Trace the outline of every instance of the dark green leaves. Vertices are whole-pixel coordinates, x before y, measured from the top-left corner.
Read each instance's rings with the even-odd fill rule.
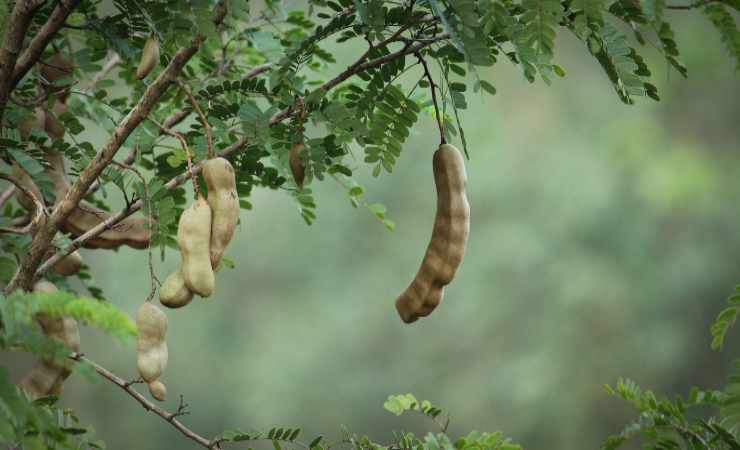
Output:
[[[722,40],[725,45],[727,50],[730,55],[736,62],[736,69],[740,71],[740,33],[733,17],[722,4],[713,3],[704,8],[704,12],[719,32]]]
[[[718,314],[718,316],[715,320],[710,329],[712,338],[711,348],[715,350],[721,350],[723,346],[726,335],[729,330],[735,323],[740,312],[740,285],[737,285],[734,292],[728,299],[729,306]]]

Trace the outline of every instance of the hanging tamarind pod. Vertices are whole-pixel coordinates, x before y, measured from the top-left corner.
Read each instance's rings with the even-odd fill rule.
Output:
[[[138,331],[137,340],[137,368],[140,375],[148,385],[150,393],[157,400],[164,401],[166,394],[166,387],[160,380],[168,361],[168,350],[166,340],[166,336],[168,324],[167,316],[158,308],[149,301],[142,304],[137,313],[136,322]]]
[[[444,294],[444,287],[452,281],[462,261],[469,232],[470,220],[470,210],[465,190],[467,180],[463,158],[458,150],[452,145],[442,144],[433,156],[433,170],[437,196],[437,209],[431,238],[420,267],[415,277],[409,286],[396,300],[396,308],[402,320],[407,323],[415,322],[419,317],[428,316],[440,303]]]
[[[33,114],[27,117],[18,124],[18,128],[22,140],[27,141],[30,136],[33,129],[37,129],[41,130],[45,129],[46,113],[40,106],[34,109]]]
[[[64,382],[71,372],[71,360],[60,363],[49,360],[43,359],[20,381],[19,386],[27,392],[31,397],[36,398],[51,395],[60,395]],[[64,344],[69,349],[76,352],[80,350],[80,340],[78,323],[73,319],[68,317],[52,317],[42,312],[34,316],[45,335]],[[34,292],[53,293],[59,290],[49,281],[39,281],[34,286]]]
[[[182,258],[181,272],[186,286],[192,292],[202,297],[208,297],[213,293],[215,286],[215,279],[210,260],[210,249],[212,214],[211,209],[207,201],[199,194],[197,200],[183,212],[178,223],[177,242]]]
[[[213,269],[217,268],[226,249],[234,234],[239,216],[239,202],[236,187],[235,175],[233,167],[225,158],[217,157],[205,161],[202,166],[203,174],[208,190],[207,201],[211,209],[212,219],[210,246],[210,261]]]
[[[192,302],[193,294],[187,287],[180,268],[178,268],[167,277],[160,289],[160,302],[165,306],[171,308],[180,308]]]
[[[301,157],[301,153],[305,147],[303,143],[294,144],[289,151],[289,165],[295,182],[299,190],[302,190],[305,177],[305,166]]]
[[[60,275],[67,277],[75,275],[80,271],[83,263],[82,258],[78,251],[74,251],[60,260],[51,267],[52,271]],[[50,248],[46,255],[45,259],[52,257],[57,250]]]
[[[158,40],[153,35],[147,38],[136,73],[136,77],[140,80],[148,76],[160,61],[160,48]]]
[[[65,129],[63,124],[59,118],[67,109],[66,105],[58,100],[52,107],[51,113],[48,112],[44,114],[45,118],[44,125],[44,129],[52,140],[62,140],[64,137]]]
[[[114,249],[124,245],[137,249],[143,249],[148,247],[150,234],[146,218],[130,216],[124,219],[97,236],[87,241],[84,246],[88,248]],[[91,205],[87,202],[81,201],[73,210],[61,226],[62,230],[75,236],[80,236],[109,218],[110,214]],[[54,150],[48,150],[44,157],[50,165],[46,172],[54,184],[55,203],[61,200],[66,194],[69,189],[64,162],[64,158],[62,154]]]
[[[71,76],[74,68],[74,61],[57,50],[47,61],[40,62],[40,72],[42,79],[41,81],[42,87],[49,95],[54,96],[61,102],[66,102],[69,95],[71,84],[59,85],[60,80]]]

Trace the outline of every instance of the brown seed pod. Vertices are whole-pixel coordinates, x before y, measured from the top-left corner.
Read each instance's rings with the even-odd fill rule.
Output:
[[[150,36],[146,41],[136,73],[137,79],[141,80],[150,74],[152,70],[156,67],[160,60],[160,48],[159,43],[155,37]]]
[[[60,260],[50,268],[52,271],[63,276],[67,277],[75,275],[80,271],[83,261],[81,256],[78,251],[74,251]],[[55,250],[51,249],[47,254],[47,259],[54,255]]]
[[[57,395],[61,393],[63,383],[70,374],[71,361],[60,364],[50,360],[42,360],[20,381],[20,387],[26,391],[31,397],[36,398],[51,395]],[[76,320],[66,317],[52,317],[40,312],[35,317],[45,335],[60,342],[73,351],[78,352],[80,347],[79,329]],[[34,292],[54,293],[58,291],[54,285],[47,281],[38,281],[34,287]]]
[[[210,243],[212,214],[209,203],[199,194],[197,200],[188,208],[182,214],[178,224],[177,243],[181,253],[182,259],[181,271],[185,284],[190,291],[202,297],[207,297],[211,295],[215,287],[215,279],[210,260]]]
[[[57,85],[58,81],[71,76],[74,68],[74,60],[57,51],[47,62],[40,62],[40,73],[42,78],[41,82],[44,90],[51,95],[55,95],[61,102],[65,102],[69,94],[69,90],[71,83],[63,85]]]
[[[451,282],[463,258],[470,225],[470,210],[465,191],[467,180],[463,158],[458,150],[453,145],[443,144],[435,153],[433,159],[433,169],[437,195],[437,212],[430,242],[418,272],[409,286],[396,300],[396,308],[403,322],[410,323],[430,314],[442,300],[445,286]]]
[[[138,249],[148,248],[150,235],[146,217],[128,217],[84,244],[88,248],[97,248],[112,249],[125,245]],[[71,234],[76,237],[85,233],[109,218],[110,214],[95,207],[82,200],[70,214],[62,225],[62,230]],[[48,150],[45,157],[50,166],[46,172],[54,183],[55,203],[61,200],[69,190],[63,156],[59,152]]]
[[[289,152],[289,165],[295,182],[299,189],[302,190],[305,177],[305,166],[301,158],[301,153],[304,148],[305,147],[303,143],[298,143],[291,148]]]
[[[45,113],[44,129],[52,140],[62,140],[64,137],[65,129],[63,124],[59,118],[63,113],[67,111],[67,108],[65,104],[61,102],[55,102],[50,113],[49,112]]]
[[[31,133],[34,128],[41,130],[45,129],[46,115],[45,111],[40,107],[34,108],[34,114],[28,117],[21,121],[18,125],[18,129],[20,133],[22,140],[26,141],[29,137]]]
[[[207,160],[203,164],[203,174],[208,190],[208,196],[207,200],[212,212],[212,221],[210,245],[210,259],[212,268],[217,268],[226,249],[234,234],[239,216],[239,202],[237,194],[234,170],[228,160],[219,157]]]
[[[168,360],[168,348],[165,340],[168,326],[167,316],[158,308],[150,302],[144,302],[137,312],[136,322],[138,330],[137,345],[137,366],[140,376],[147,382],[151,394],[156,400],[164,401],[166,389],[159,379],[166,368]]]
[[[180,268],[170,274],[160,288],[160,302],[165,306],[171,308],[179,308],[191,303],[194,294],[186,287]]]

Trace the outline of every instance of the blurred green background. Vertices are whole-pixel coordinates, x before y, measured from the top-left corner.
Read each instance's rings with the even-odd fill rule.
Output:
[[[219,272],[216,295],[181,310],[167,310],[170,321],[167,409],[175,410],[180,393],[193,411],[182,420],[203,435],[214,435],[227,428],[264,429],[274,426],[302,426],[305,432],[339,438],[342,426],[384,442],[400,427],[423,433],[431,424],[414,417],[397,418],[381,408],[388,394],[411,392],[450,411],[453,436],[473,430],[502,431],[529,449],[597,448],[607,434],[616,432],[634,416],[628,405],[607,396],[602,386],[625,376],[664,394],[686,393],[692,385],[719,389],[739,348],[731,340],[724,353],[710,352],[708,327],[735,283],[740,282],[740,147],[739,143],[740,83],[716,33],[700,14],[677,14],[677,39],[691,76],[685,81],[648,48],[646,52],[664,101],[639,100],[636,106],[621,105],[602,70],[575,39],[565,34],[557,40],[556,60],[569,74],[552,85],[529,84],[504,60],[482,74],[499,88],[496,97],[470,95],[463,119],[471,153],[468,169],[472,224],[466,259],[435,314],[408,327],[398,319],[392,302],[416,272],[430,234],[435,205],[430,159],[438,138],[432,118],[424,115],[392,175],[371,178],[358,150],[355,165],[367,201],[384,203],[398,228],[390,233],[365,209],[352,209],[344,189],[331,180],[313,185],[318,201],[318,221],[306,227],[292,198],[283,191],[256,190],[253,211],[242,211],[241,225],[228,253],[238,268]],[[62,402],[79,411],[83,423],[90,423],[111,448],[188,449],[197,447],[109,383],[69,379]],[[117,253],[82,251],[110,301],[133,315],[149,290],[145,253],[124,249]],[[135,378],[135,346],[121,347],[101,333],[85,329],[82,351],[123,377]],[[171,252],[155,266],[161,279],[179,263],[177,253]],[[343,46],[337,49],[340,61],[351,62],[356,49]]]

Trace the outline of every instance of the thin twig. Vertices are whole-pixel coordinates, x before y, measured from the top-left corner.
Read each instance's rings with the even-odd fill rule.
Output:
[[[16,188],[15,185],[11,185],[1,194],[0,195],[0,207],[4,206],[5,203],[12,197],[15,192]]]
[[[132,383],[126,381],[97,363],[91,360],[79,353],[72,353],[69,358],[78,362],[83,362],[92,366],[97,373],[102,377],[108,380],[119,387],[125,392],[139,402],[145,410],[152,412],[160,417],[169,423],[186,437],[201,446],[210,450],[220,448],[216,440],[208,439],[190,429],[177,419],[180,416],[187,414],[187,412],[183,412],[188,405],[183,403],[181,396],[181,403],[176,412],[170,412],[163,409],[153,403],[131,387]]]
[[[153,119],[149,119],[158,126],[163,133],[175,138],[179,141],[186,156],[188,171],[191,175],[195,197],[197,198],[199,195],[199,187],[193,169],[192,155],[189,147],[184,137],[179,133],[165,127]]]
[[[132,172],[139,178],[142,184],[145,198],[143,199],[147,206],[147,220],[150,243],[147,247],[148,257],[148,265],[150,280],[150,291],[145,301],[151,301],[154,297],[159,281],[154,270],[152,250],[151,240],[153,233],[153,217],[152,212],[151,197],[149,192],[149,188],[145,179],[139,170],[132,166],[113,161],[113,164],[119,167]]]
[[[435,111],[436,120],[438,125],[440,137],[440,145],[446,144],[446,140],[443,125],[442,118],[438,104],[436,94],[437,86],[432,77],[428,66],[425,60],[419,52],[417,52],[416,55],[422,65],[424,69],[425,74],[429,83],[434,107]]]
[[[33,201],[35,207],[34,216],[30,223],[27,226],[29,231],[40,224],[42,217],[46,215],[46,210],[42,199],[40,199],[29,189],[21,183],[17,181],[13,178],[7,175],[0,173],[0,178],[13,183],[15,187]]]
[[[85,87],[83,91],[85,92],[89,92],[95,89],[96,85],[104,78],[121,62],[121,58],[119,54],[114,53],[112,57],[107,61],[100,71],[95,74],[90,82]]]
[[[192,105],[200,119],[205,130],[207,139],[208,157],[210,159],[214,158],[215,156],[213,145],[213,140],[212,131],[209,123],[206,117],[192,93],[185,83],[180,80],[176,81],[180,88],[184,91],[186,95],[189,99]]]

